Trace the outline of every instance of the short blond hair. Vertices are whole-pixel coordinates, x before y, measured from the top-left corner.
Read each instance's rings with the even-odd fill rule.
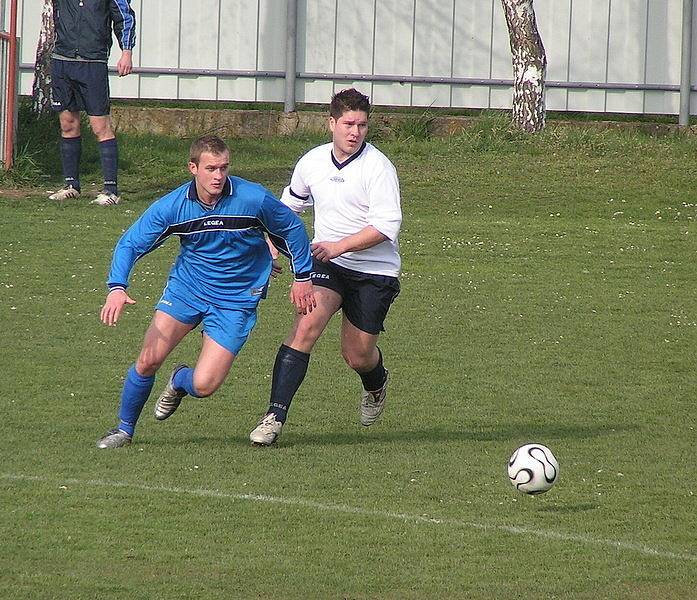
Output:
[[[190,152],[189,161],[198,166],[202,153],[207,152],[216,155],[221,155],[229,152],[229,148],[223,140],[217,136],[211,135],[204,135],[193,141],[190,148]]]

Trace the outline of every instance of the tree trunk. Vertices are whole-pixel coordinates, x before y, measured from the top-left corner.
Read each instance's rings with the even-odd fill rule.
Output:
[[[35,76],[32,89],[32,109],[35,114],[40,115],[50,112],[50,102],[51,98],[50,89],[51,85],[50,62],[55,40],[53,13],[53,0],[45,0],[42,12],[42,22],[37,49],[35,65]]]
[[[503,7],[508,27],[512,57],[514,79],[513,108],[512,120],[516,126],[528,132],[535,133],[543,129],[545,122],[544,85],[546,70],[546,57],[544,47],[537,28],[533,4],[533,0],[502,0]]]

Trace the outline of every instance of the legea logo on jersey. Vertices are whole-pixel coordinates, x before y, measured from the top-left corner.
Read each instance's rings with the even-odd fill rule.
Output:
[[[330,181],[338,183],[343,183],[344,181],[344,180],[341,176],[337,175],[330,177]]]
[[[221,226],[223,225],[223,221],[219,219],[215,220],[216,219],[212,220],[204,221],[203,226],[206,227],[212,227]]]

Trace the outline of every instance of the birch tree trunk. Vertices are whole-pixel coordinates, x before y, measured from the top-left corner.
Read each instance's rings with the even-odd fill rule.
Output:
[[[35,114],[39,115],[50,112],[50,103],[51,99],[50,88],[51,84],[50,65],[51,55],[54,46],[55,38],[53,15],[53,0],[45,0],[42,12],[42,21],[37,49],[35,64],[35,75],[32,90],[32,109]]]
[[[509,33],[514,78],[513,107],[512,118],[514,125],[528,132],[535,133],[543,129],[545,122],[544,85],[546,70],[546,59],[545,50],[537,28],[533,4],[533,0],[502,0]]]

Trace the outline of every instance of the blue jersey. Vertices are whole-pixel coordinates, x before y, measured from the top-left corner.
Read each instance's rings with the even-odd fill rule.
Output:
[[[126,289],[131,271],[136,261],[162,244],[171,235],[179,236],[181,248],[169,275],[167,286],[219,307],[255,306],[265,294],[271,271],[272,259],[263,233],[268,234],[275,246],[289,258],[296,280],[309,280],[312,267],[312,259],[309,240],[303,223],[296,215],[262,186],[237,177],[228,177],[219,200],[213,207],[208,207],[198,200],[195,181],[188,182],[154,202],[122,236],[115,248],[107,283],[110,289]]]

